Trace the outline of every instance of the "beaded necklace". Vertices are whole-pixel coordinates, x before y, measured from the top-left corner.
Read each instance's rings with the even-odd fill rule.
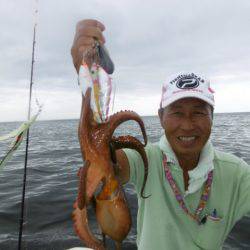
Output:
[[[204,209],[206,205],[207,201],[209,197],[211,186],[213,178],[213,170],[212,170],[208,173],[208,177],[206,181],[204,190],[201,196],[199,204],[194,214],[191,213],[186,206],[183,198],[181,193],[178,188],[175,182],[171,173],[170,169],[167,164],[167,158],[165,154],[163,154],[163,164],[165,172],[166,178],[168,181],[171,187],[180,206],[184,211],[189,216],[200,224],[203,222],[199,219],[199,216]]]

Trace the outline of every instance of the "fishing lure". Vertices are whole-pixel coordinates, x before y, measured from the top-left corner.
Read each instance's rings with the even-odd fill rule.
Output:
[[[97,47],[99,58],[99,63],[102,68],[109,74],[112,74],[114,71],[114,64],[109,55],[108,50],[104,47],[106,46],[99,44],[98,41],[96,45]]]
[[[30,127],[36,120],[41,111],[41,107],[35,116],[32,117],[27,121],[21,124],[20,127],[5,135],[1,136],[0,137],[0,141],[4,141],[9,139],[14,138],[14,139],[11,143],[8,151],[2,158],[0,161],[0,171],[6,165],[7,161],[11,158],[13,154],[18,148],[21,144],[23,140],[23,139],[26,135],[28,130]]]
[[[110,75],[114,70],[114,65],[105,47],[101,45],[96,40],[95,47],[90,51],[86,51],[83,56],[83,60],[79,70],[78,83],[83,94],[85,93],[88,87],[91,87],[93,91],[91,93],[91,107],[94,114],[94,118],[98,123],[102,123],[107,121],[110,115],[113,110],[113,106],[115,93],[115,89]],[[89,60],[89,57],[93,57],[91,59],[92,63],[90,67],[88,65],[86,61]]]

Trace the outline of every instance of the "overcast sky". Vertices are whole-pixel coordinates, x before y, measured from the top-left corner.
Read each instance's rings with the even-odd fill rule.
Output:
[[[95,0],[40,0],[38,6],[39,11],[38,18],[34,79],[34,94],[44,106],[43,111],[39,119],[58,119],[79,118],[81,95],[77,85],[77,76],[72,64],[70,53],[76,22],[86,18],[95,18],[104,23],[106,27],[104,34],[106,38],[106,45],[109,50],[116,67],[113,77],[116,87],[115,110],[130,109],[137,111],[141,115],[156,115],[160,99],[162,84],[168,75],[182,71],[200,72],[211,80],[211,86],[216,92],[216,112],[250,112],[250,14],[250,1],[244,0],[233,1],[229,0],[191,0],[187,1],[169,0],[139,0]],[[35,0],[0,0],[0,94],[0,122],[5,121],[25,120],[27,115],[33,27],[34,23],[34,12]]]

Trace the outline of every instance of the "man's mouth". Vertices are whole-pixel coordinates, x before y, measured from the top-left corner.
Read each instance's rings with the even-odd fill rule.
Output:
[[[198,137],[196,136],[179,136],[178,138],[177,136],[178,140],[185,142],[189,142],[193,141]]]

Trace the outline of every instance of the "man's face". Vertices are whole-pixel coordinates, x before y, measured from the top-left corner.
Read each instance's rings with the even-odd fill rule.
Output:
[[[211,132],[212,122],[212,111],[210,106],[205,102],[199,99],[195,98],[185,98],[177,101],[171,104],[164,109],[159,111],[159,115],[161,122],[162,127],[165,129],[165,133],[168,140],[171,146],[177,157],[186,156],[195,156],[199,155],[203,147],[206,143],[209,138]]]

